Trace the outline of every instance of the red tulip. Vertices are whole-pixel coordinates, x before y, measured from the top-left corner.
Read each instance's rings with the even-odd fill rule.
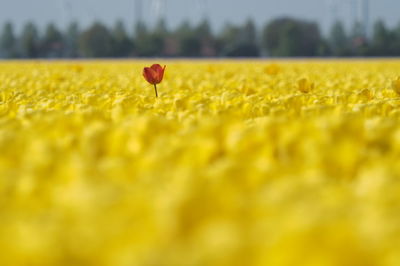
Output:
[[[161,83],[162,79],[163,79],[164,73],[166,66],[163,67],[163,68],[158,64],[154,64],[150,67],[145,67],[143,71],[143,75],[146,80],[151,84],[153,84],[155,89],[156,97],[158,97],[158,95],[156,85],[160,83]]]

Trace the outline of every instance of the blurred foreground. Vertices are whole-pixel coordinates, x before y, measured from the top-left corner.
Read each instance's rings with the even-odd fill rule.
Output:
[[[165,80],[158,86],[159,98],[155,98],[153,88],[141,77],[142,68],[155,62],[100,62],[0,62],[0,260],[2,265],[79,265],[114,266],[137,265],[282,265],[333,266],[400,265],[400,163],[400,97],[396,92],[400,61],[332,61],[296,62],[282,61],[277,63],[242,61],[166,62],[167,68]]]

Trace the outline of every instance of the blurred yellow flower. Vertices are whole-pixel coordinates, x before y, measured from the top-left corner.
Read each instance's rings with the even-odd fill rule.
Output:
[[[314,83],[311,82],[307,79],[306,78],[302,78],[297,82],[298,90],[303,93],[307,93],[311,92],[314,88]]]
[[[281,68],[276,64],[269,64],[271,65],[267,65],[264,69],[265,73],[267,73],[269,75],[273,76],[278,74],[281,70]]]
[[[395,92],[399,95],[400,95],[400,77],[398,77],[396,81],[395,79],[392,84],[392,87]]]

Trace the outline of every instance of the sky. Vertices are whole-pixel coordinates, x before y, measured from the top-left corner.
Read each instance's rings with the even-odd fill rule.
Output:
[[[142,19],[149,26],[153,26],[159,17],[164,17],[169,28],[173,29],[186,20],[194,24],[206,17],[208,18],[214,31],[220,31],[226,23],[241,24],[249,18],[254,20],[257,26],[262,27],[266,22],[278,17],[289,16],[311,20],[319,23],[323,31],[327,32],[333,20],[338,19],[349,25],[356,13],[350,2],[359,0],[157,0],[142,0]],[[77,20],[83,27],[97,20],[101,21],[109,25],[113,25],[117,19],[122,19],[130,28],[134,21],[136,16],[134,0],[0,0],[0,25],[6,21],[13,21],[18,31],[26,21],[33,21],[41,27],[50,22],[54,22],[61,27],[65,27],[71,20]],[[400,10],[400,0],[370,0],[370,22],[381,18],[390,26],[397,25],[400,21],[398,10]]]

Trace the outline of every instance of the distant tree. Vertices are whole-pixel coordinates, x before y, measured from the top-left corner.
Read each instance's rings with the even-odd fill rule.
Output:
[[[175,35],[177,38],[179,42],[179,55],[185,57],[197,57],[201,55],[201,42],[200,38],[196,34],[195,30],[193,29],[188,21],[184,21],[178,28],[175,33]]]
[[[135,44],[134,51],[134,55],[140,56],[143,54],[142,49],[145,48],[141,46],[145,46],[144,41],[145,37],[146,39],[149,33],[148,30],[146,26],[143,22],[139,21],[134,25],[134,30],[132,39],[133,39]]]
[[[90,28],[82,33],[79,40],[79,49],[81,54],[86,57],[111,57],[113,50],[113,41],[112,36],[109,31],[107,27],[102,24],[96,21]]]
[[[16,45],[17,47],[17,41],[14,32],[13,26],[11,22],[8,22],[4,24],[3,29],[1,33],[0,40],[0,53],[1,57],[8,58],[15,58],[17,55],[17,50]]]
[[[370,54],[371,52],[368,42],[368,41],[365,35],[364,28],[360,22],[356,21],[353,25],[351,32],[351,39],[352,55],[359,56],[366,56]]]
[[[65,32],[60,31],[53,23],[47,25],[41,37],[35,24],[30,22],[24,25],[21,36],[15,37],[13,26],[10,22],[4,24],[0,34],[0,57],[7,58],[21,57],[26,58],[49,57],[114,57],[135,56],[150,57],[171,56],[194,57],[205,56],[248,57],[259,56],[262,51],[271,56],[400,56],[400,23],[394,28],[387,27],[383,21],[376,21],[371,37],[367,38],[365,28],[357,21],[348,32],[339,20],[331,28],[329,34],[326,38],[322,37],[318,25],[312,22],[290,18],[278,18],[265,25],[260,37],[254,22],[250,19],[241,25],[227,24],[219,34],[213,34],[208,20],[203,20],[198,25],[192,26],[188,21],[184,22],[173,31],[169,31],[165,20],[161,19],[157,22],[154,28],[148,29],[144,23],[136,23],[133,36],[128,34],[122,21],[117,21],[111,30],[101,23],[97,22],[81,32],[76,22],[71,23]]]
[[[322,40],[318,26],[314,23],[290,18],[280,18],[273,21],[266,25],[263,31],[263,35],[262,39],[264,48],[271,56],[314,56],[318,55],[318,51],[321,46]]]
[[[198,25],[195,30],[197,35],[202,39],[212,39],[213,37],[213,35],[211,27],[209,22],[207,19],[203,19]]]
[[[31,22],[29,22],[24,26],[20,40],[21,52],[22,56],[26,58],[35,58],[39,56],[39,35],[36,25]]]
[[[351,52],[349,42],[349,38],[342,23],[343,22],[338,21],[333,24],[333,25],[330,32],[329,40],[331,51],[334,56],[347,56],[351,54]]]
[[[113,48],[113,56],[120,57],[126,57],[131,55],[133,50],[133,43],[131,39],[129,37],[127,33],[124,25],[122,21],[117,21],[117,22],[112,32],[113,39],[114,43]]]
[[[180,55],[186,57],[197,57],[201,55],[201,44],[198,38],[197,39],[194,35],[190,35],[182,38],[180,42]]]
[[[305,55],[305,50],[310,48],[305,46],[301,44],[302,40],[305,40],[306,36],[302,36],[302,28],[298,22],[294,21],[289,21],[282,25],[282,29],[278,41],[280,41],[279,45],[275,49],[271,49],[272,54],[276,54],[282,56],[296,56]],[[315,46],[316,51],[317,46]]]
[[[257,31],[255,26],[252,20],[248,20],[244,25],[239,27],[229,24],[227,24],[220,35],[221,55],[231,57],[250,57],[259,56],[259,48],[257,44]]]
[[[240,28],[234,25],[227,23],[224,27],[222,31],[219,35],[218,42],[218,46],[220,55],[225,56],[231,56],[237,45],[240,41]]]
[[[388,56],[393,55],[396,53],[394,52],[395,48],[394,46],[395,40],[395,34],[390,32],[387,28],[385,24],[382,20],[379,20],[375,23],[374,27],[372,41],[372,54],[376,56]]]
[[[152,53],[157,56],[163,56],[167,57],[176,56],[179,54],[179,41],[176,35],[170,32],[167,25],[166,20],[162,18],[157,21],[152,33],[148,35],[147,41],[151,44],[150,48],[154,51]]]
[[[49,58],[61,57],[63,56],[64,48],[64,39],[62,34],[53,23],[49,23],[51,24],[48,24],[43,37],[40,44],[40,55],[44,57],[51,57]]]
[[[154,28],[153,33],[153,38],[156,40],[161,40],[160,43],[161,45],[158,46],[159,50],[157,52],[158,56],[165,56],[169,53],[167,45],[170,40],[171,40],[170,35],[171,35],[168,29],[167,23],[164,18],[160,18],[157,22]]]
[[[148,30],[146,26],[143,22],[139,21],[140,22],[135,23],[134,27],[133,38],[134,39],[140,38],[148,34]]]
[[[241,42],[246,42],[256,44],[257,42],[257,30],[253,20],[252,19],[248,19],[245,23],[241,30]]]
[[[330,56],[332,55],[332,51],[329,42],[329,40],[325,38],[321,38],[321,41],[317,50],[317,56],[321,57],[325,57]]]
[[[249,20],[247,20],[243,27],[241,27],[239,34],[239,42],[236,46],[236,48],[233,52],[233,55],[236,56],[252,57],[256,57],[260,55],[258,43],[257,45],[257,31],[256,27],[254,23],[250,18]]]
[[[163,38],[167,36],[169,32],[168,33],[167,22],[165,21],[166,20],[162,18],[158,20],[154,28],[154,34],[158,35]]]
[[[205,19],[196,27],[195,31],[196,36],[199,38],[201,47],[200,51],[200,55],[208,57],[217,55],[216,41],[211,29],[210,22],[206,19]]]
[[[352,26],[351,31],[350,33],[351,37],[355,38],[358,37],[365,38],[364,29],[363,25],[358,21],[355,21]]]
[[[74,58],[79,57],[79,39],[80,33],[79,26],[77,22],[72,22],[68,27],[65,36],[65,56],[70,58]]]
[[[393,33],[394,38],[393,49],[393,55],[396,56],[400,56],[400,23],[394,28]]]
[[[156,32],[150,32],[147,28],[143,23],[140,22],[135,25],[135,54],[139,56],[146,57],[162,56],[164,48],[164,40],[163,35],[159,34]]]

